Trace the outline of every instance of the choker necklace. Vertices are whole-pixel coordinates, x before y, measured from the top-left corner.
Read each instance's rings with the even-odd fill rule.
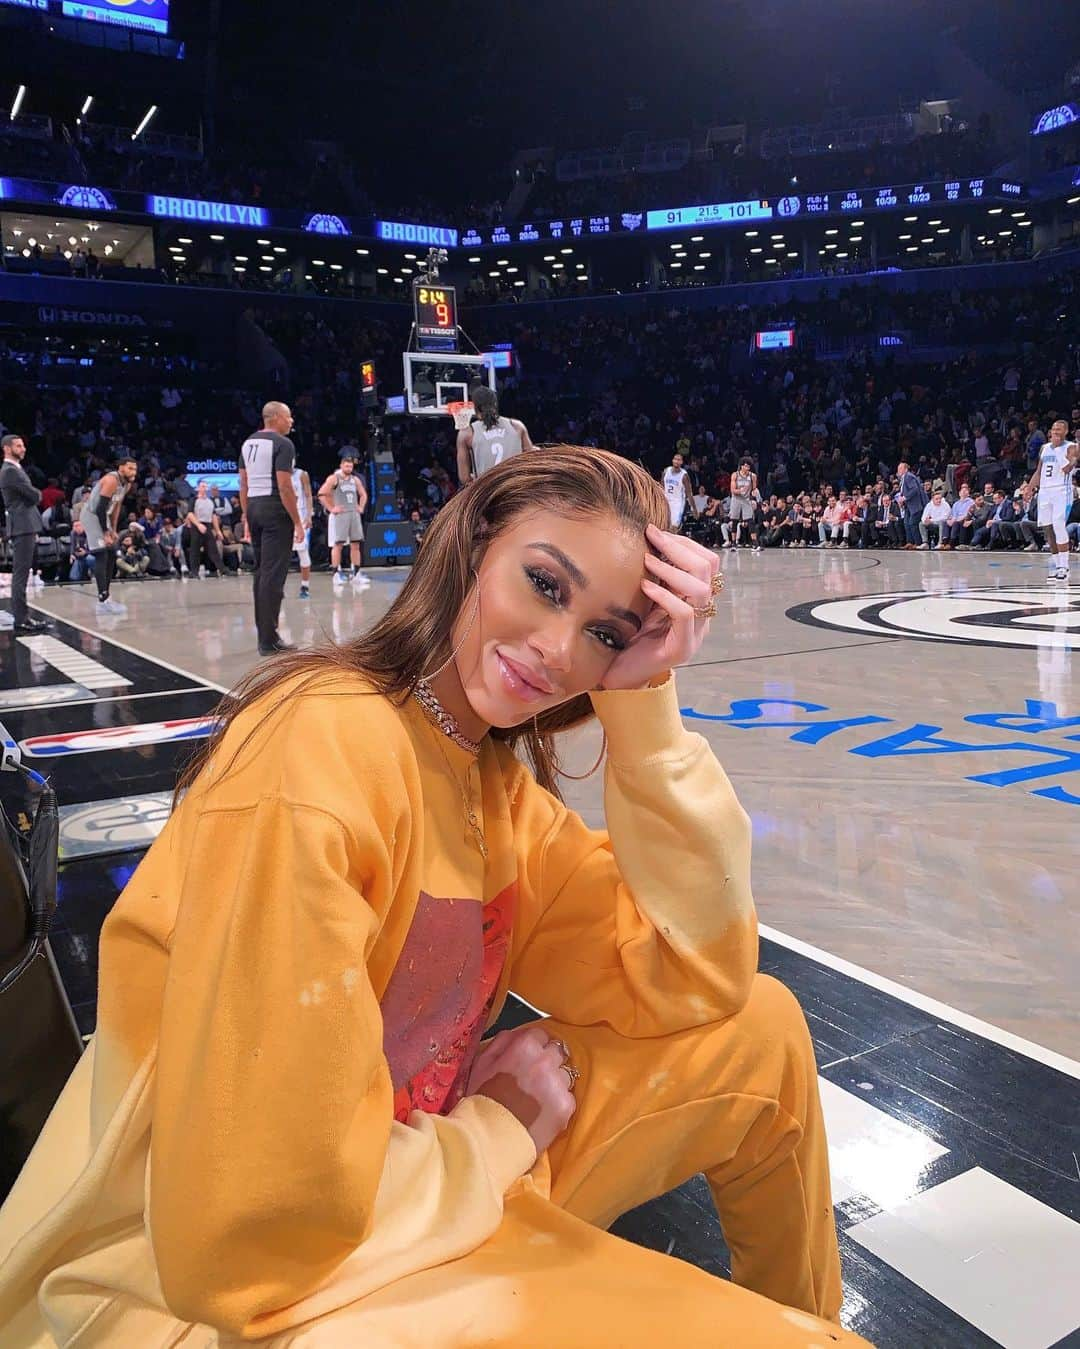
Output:
[[[440,732],[457,745],[474,756],[479,755],[481,746],[479,742],[469,739],[461,730],[456,719],[442,704],[426,679],[421,678],[412,690],[412,695],[424,712],[427,718]]]

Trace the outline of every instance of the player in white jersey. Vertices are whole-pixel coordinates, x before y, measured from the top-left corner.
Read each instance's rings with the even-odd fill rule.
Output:
[[[692,495],[692,487],[689,474],[684,467],[683,457],[679,452],[673,456],[672,464],[663,471],[661,481],[668,505],[672,530],[677,533],[681,530],[684,514],[688,506],[693,510]]]
[[[1080,460],[1080,450],[1075,442],[1068,440],[1068,423],[1058,419],[1051,428],[1049,438],[1040,449],[1038,463],[1028,485],[1028,493],[1037,489],[1037,524],[1045,530],[1050,550],[1047,581],[1069,581],[1069,544],[1066,522],[1073,498],[1073,475]]]
[[[302,526],[304,532],[302,541],[294,544],[293,551],[297,554],[300,567],[301,582],[299,592],[299,599],[310,599],[309,585],[311,572],[310,544],[313,513],[313,501],[310,477],[306,471],[297,467],[292,471],[292,479]]]

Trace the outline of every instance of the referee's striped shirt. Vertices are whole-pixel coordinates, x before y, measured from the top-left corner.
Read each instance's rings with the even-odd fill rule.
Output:
[[[238,467],[247,473],[247,493],[249,498],[264,497],[281,497],[276,476],[278,471],[291,473],[295,465],[295,447],[291,439],[272,430],[264,429],[247,438],[241,449]]]

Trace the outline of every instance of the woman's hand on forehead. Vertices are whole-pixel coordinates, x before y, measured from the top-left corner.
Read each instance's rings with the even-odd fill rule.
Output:
[[[649,525],[646,532],[645,574],[641,582],[642,591],[653,603],[640,634],[614,660],[601,685],[605,690],[643,688],[658,676],[692,659],[700,649],[710,626],[706,612],[713,600],[713,580],[720,572],[718,555],[695,541]]]

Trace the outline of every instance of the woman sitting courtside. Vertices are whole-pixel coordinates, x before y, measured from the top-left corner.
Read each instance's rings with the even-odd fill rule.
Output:
[[[863,1343],[835,1325],[842,1293],[813,1049],[798,1004],[778,982],[757,973],[757,929],[750,887],[750,823],[706,740],[683,729],[672,669],[700,651],[720,587],[715,553],[668,532],[665,495],[640,467],[603,451],[564,447],[525,454],[480,476],[438,514],[400,597],[368,633],[347,644],[264,663],[225,702],[221,728],[182,780],[183,798],[106,921],[101,940],[99,1026],[0,1216],[0,1344],[119,1349],[257,1341],[274,1346],[644,1346],[670,1342],[763,1349]],[[614,1218],[704,1171],[731,1251],[734,1284],[606,1233]],[[557,797],[555,734],[596,718],[605,732],[607,833],[590,830]],[[511,988],[552,1017],[481,1041]]]

